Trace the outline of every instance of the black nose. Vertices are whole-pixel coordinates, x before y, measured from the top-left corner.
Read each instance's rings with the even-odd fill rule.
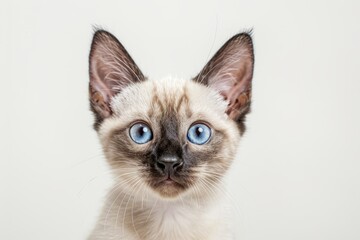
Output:
[[[183,165],[183,161],[177,156],[173,155],[162,155],[156,162],[156,167],[159,171],[164,173],[167,174],[172,174],[179,169]]]

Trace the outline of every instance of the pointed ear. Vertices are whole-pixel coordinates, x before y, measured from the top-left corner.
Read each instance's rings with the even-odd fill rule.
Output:
[[[253,46],[250,34],[246,33],[241,33],[234,36],[226,42],[207,64],[199,74],[193,80],[206,85],[218,91],[228,102],[228,107],[226,111],[229,117],[236,121],[242,122],[245,115],[250,111],[251,93],[251,86],[253,74],[254,59]]]
[[[95,128],[97,128],[104,118],[111,116],[112,112],[110,104],[113,96],[122,91],[122,89],[131,84],[137,82],[144,81],[145,77],[122,45],[112,34],[103,30],[99,30],[94,33],[89,59],[89,67],[90,81],[89,85],[90,101],[91,108],[96,117]]]

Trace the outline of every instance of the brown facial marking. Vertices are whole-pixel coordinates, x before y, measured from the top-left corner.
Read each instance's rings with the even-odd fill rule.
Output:
[[[176,107],[176,112],[179,112],[182,106],[184,106],[185,113],[187,118],[191,118],[192,114],[192,112],[190,106],[189,99],[185,91],[184,93],[179,100]]]
[[[165,108],[161,102],[158,96],[158,92],[156,87],[154,84],[153,89],[153,93],[152,104],[153,102],[155,106],[155,104],[160,108],[160,112],[164,112],[165,110]]]

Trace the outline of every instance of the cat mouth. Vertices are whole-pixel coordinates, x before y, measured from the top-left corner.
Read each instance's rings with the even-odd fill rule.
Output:
[[[181,179],[179,179],[173,176],[168,175],[162,177],[156,181],[153,182],[152,187],[164,197],[174,197],[176,196],[186,189],[186,188],[182,182]]]
[[[163,181],[162,180],[162,184],[166,186],[170,186],[168,187],[174,186],[175,188],[175,185],[181,185],[179,183],[171,179],[167,179]]]
[[[176,183],[181,185],[179,181],[175,178],[173,177],[169,174],[167,175],[169,176],[165,176],[161,181],[160,179],[160,183],[166,184],[168,185],[172,184],[176,184]]]

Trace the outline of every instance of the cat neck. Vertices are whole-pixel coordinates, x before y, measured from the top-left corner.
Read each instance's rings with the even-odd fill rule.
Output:
[[[145,194],[142,196],[131,196],[115,190],[108,196],[108,200],[103,213],[107,213],[102,218],[104,229],[113,229],[117,236],[121,232],[123,239],[182,239],[209,239],[208,235],[215,235],[211,233],[225,227],[222,223],[219,223],[226,213],[226,205],[223,192],[214,190],[209,194],[204,193],[189,194],[173,199],[163,199],[160,197],[149,194]],[[134,238],[129,237],[134,235]]]

